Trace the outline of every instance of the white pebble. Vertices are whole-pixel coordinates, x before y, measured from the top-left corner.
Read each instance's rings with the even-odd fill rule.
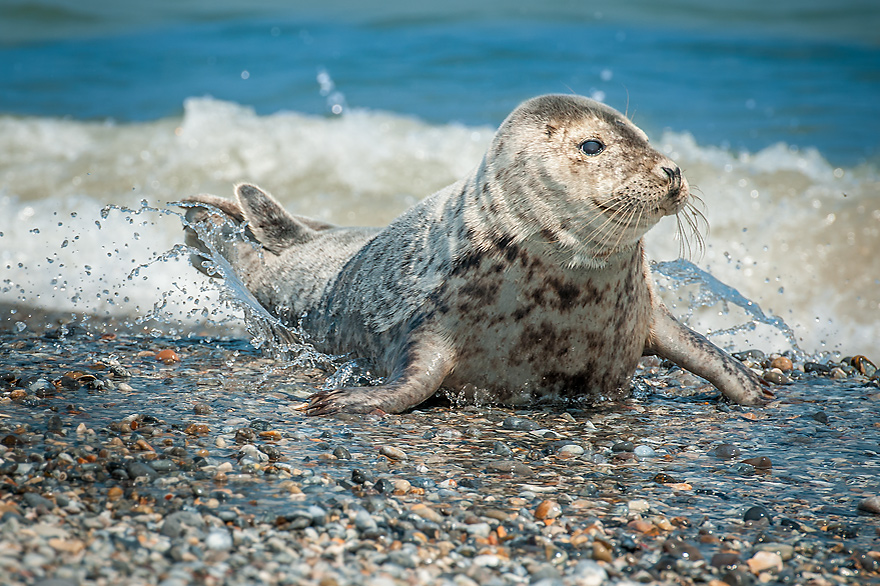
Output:
[[[491,531],[491,526],[487,523],[476,523],[465,526],[467,533],[478,538],[487,538]]]
[[[567,444],[559,448],[557,455],[564,457],[577,457],[584,454],[585,451],[584,448],[578,445],[571,444]]]
[[[496,555],[490,554],[481,554],[483,555],[478,555],[473,558],[473,565],[480,567],[496,567],[500,565],[501,561],[500,557]]]
[[[642,513],[646,512],[651,508],[647,500],[641,499],[636,499],[628,501],[627,506],[630,513]]]
[[[652,457],[656,455],[656,452],[650,447],[646,445],[639,445],[634,448],[634,454],[638,457]]]

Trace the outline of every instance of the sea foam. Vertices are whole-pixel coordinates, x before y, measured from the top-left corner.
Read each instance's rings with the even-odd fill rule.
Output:
[[[320,117],[287,112],[259,116],[250,108],[209,98],[187,99],[183,116],[145,123],[86,122],[36,117],[0,116],[0,302],[17,306],[136,318],[153,313],[185,330],[206,322],[234,320],[235,311],[217,310],[220,294],[186,263],[185,253],[162,256],[181,242],[181,221],[167,204],[201,191],[230,196],[234,182],[254,181],[271,191],[289,210],[346,225],[383,225],[420,199],[469,172],[479,162],[494,132],[492,128],[427,124],[415,118],[385,112],[349,110],[341,117]],[[655,146],[677,161],[704,203],[709,225],[704,252],[693,249],[689,259],[787,323],[805,351],[869,352],[880,335],[880,183],[876,166],[834,167],[816,150],[798,151],[781,143],[752,154],[699,144],[689,134],[669,132],[653,137]],[[727,309],[723,300],[707,301],[698,292],[658,274],[666,301],[700,331],[725,331],[749,317]],[[664,262],[678,257],[681,250],[674,219],[666,219],[647,235],[651,259]],[[723,344],[785,350],[785,342],[757,329],[719,338]],[[108,205],[128,207],[132,211],[110,210],[100,213]]]

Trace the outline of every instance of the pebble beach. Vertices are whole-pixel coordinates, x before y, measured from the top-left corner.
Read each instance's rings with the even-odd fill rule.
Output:
[[[304,399],[327,380],[327,370],[263,357],[243,339],[181,338],[102,333],[72,324],[40,330],[32,324],[27,330],[3,332],[0,344],[10,350],[0,364],[0,570],[7,585],[145,584],[473,585],[729,584],[880,584],[880,376],[865,356],[813,364],[751,350],[738,356],[767,377],[778,399],[765,408],[749,408],[721,402],[712,386],[672,366],[646,357],[636,376],[631,400],[589,407],[515,411],[496,407],[459,405],[439,399],[403,415],[314,418],[303,416]]]
[[[127,4],[106,0],[0,1],[0,534],[0,586],[233,585],[357,586],[880,585],[880,206],[880,36],[880,3],[861,0],[550,2],[519,0],[408,2],[205,0]],[[644,358],[633,380],[632,397],[616,402],[517,410],[438,397],[401,416],[307,417],[302,410],[312,392],[337,385],[377,382],[369,373],[331,357],[278,346],[242,293],[203,277],[189,265],[177,201],[202,192],[228,196],[236,182],[253,182],[275,194],[288,211],[340,225],[383,226],[427,195],[465,176],[480,162],[499,123],[523,100],[546,93],[583,94],[626,113],[684,172],[706,209],[701,251],[676,238],[674,218],[650,232],[645,239],[660,294],[676,316],[734,354],[764,380],[776,399],[762,408],[731,405],[708,383],[658,359]]]

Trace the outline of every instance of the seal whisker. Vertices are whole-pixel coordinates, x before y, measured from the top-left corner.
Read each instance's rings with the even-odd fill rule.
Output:
[[[645,209],[644,206],[638,205],[639,206],[634,205],[630,207],[631,211],[628,215],[627,219],[624,223],[625,229],[618,230],[617,238],[613,247],[612,250],[617,250],[619,249],[624,236],[629,228],[639,224]],[[631,221],[636,218],[638,218],[636,222]]]
[[[603,248],[607,248],[607,245],[613,235],[615,221],[619,224],[626,224],[618,219],[619,217],[625,215],[631,206],[628,202],[625,202],[623,207],[613,209],[610,214],[607,214],[603,222],[597,226],[588,234],[579,240],[585,244],[591,244],[588,250],[590,254],[602,256],[599,251]]]
[[[692,233],[700,258],[705,250],[705,243],[704,238],[700,230],[700,223],[708,227],[708,223],[704,214],[695,205],[688,201],[685,207],[676,215],[677,223],[677,235],[680,241],[680,248],[679,253],[682,257],[686,248],[688,257],[691,257],[692,253],[690,237],[687,232]],[[685,223],[687,226],[687,231],[685,228]],[[682,216],[684,220],[682,223]]]

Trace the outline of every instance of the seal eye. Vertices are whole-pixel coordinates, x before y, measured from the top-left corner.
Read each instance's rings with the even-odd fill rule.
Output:
[[[601,142],[595,139],[590,139],[583,142],[579,145],[579,149],[585,154],[589,156],[594,156],[599,154],[605,149],[605,145]]]

